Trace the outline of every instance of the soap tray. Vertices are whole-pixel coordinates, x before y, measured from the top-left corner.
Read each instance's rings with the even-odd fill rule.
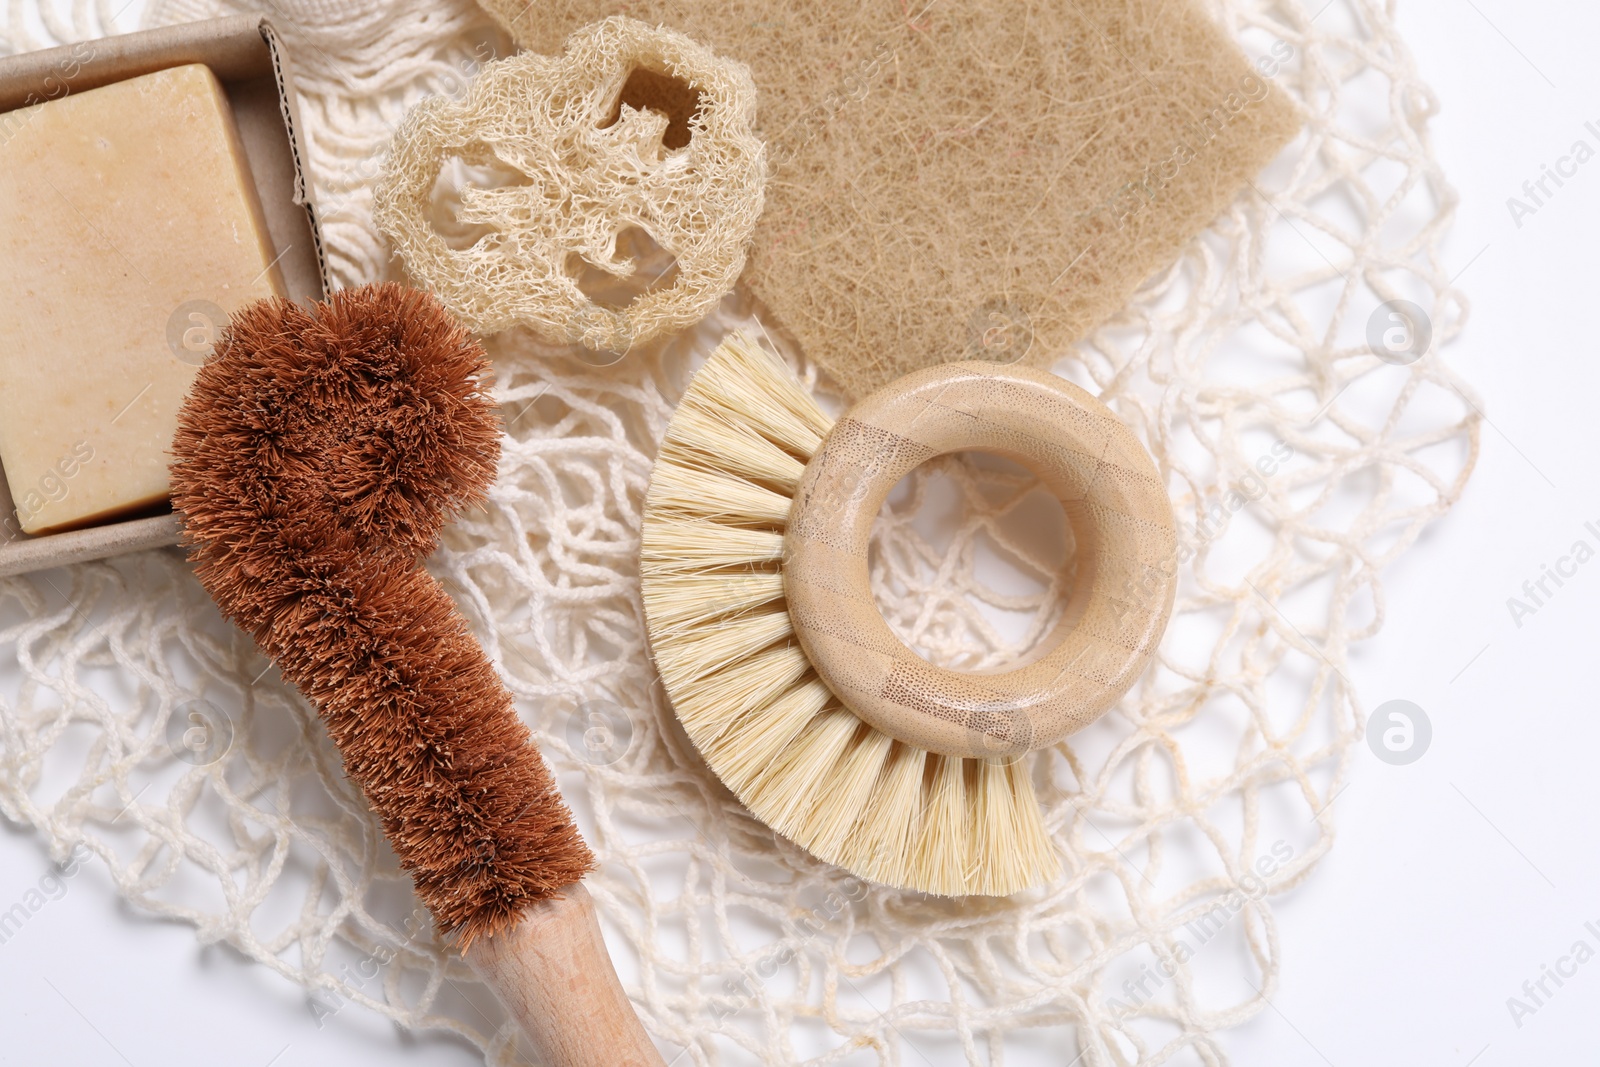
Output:
[[[320,300],[326,288],[326,263],[315,216],[307,194],[302,143],[288,62],[271,22],[258,16],[240,15],[149,30],[0,58],[0,114],[167,68],[202,62],[216,74],[230,103],[288,295],[297,301]],[[111,522],[73,531],[34,536],[21,532],[12,495],[0,472],[0,577],[179,543],[177,517],[169,513]]]

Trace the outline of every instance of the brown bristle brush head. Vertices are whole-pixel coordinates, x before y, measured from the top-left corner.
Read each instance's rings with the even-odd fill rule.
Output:
[[[309,309],[280,298],[258,302],[235,314],[191,389],[173,442],[172,496],[199,579],[229,619],[251,634],[291,683],[316,705],[352,779],[360,785],[424,904],[524,1024],[549,1063],[591,1063],[569,1029],[601,1025],[635,1043],[602,1062],[659,1063],[611,971],[581,878],[595,863],[504,685],[442,586],[420,566],[451,515],[482,500],[497,473],[500,427],[488,389],[490,369],[484,350],[429,294],[390,283],[344,291]],[[578,960],[593,986],[546,985],[548,968]]]

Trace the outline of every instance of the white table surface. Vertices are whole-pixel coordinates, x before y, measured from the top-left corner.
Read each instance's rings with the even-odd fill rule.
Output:
[[[1432,719],[1433,745],[1416,764],[1390,767],[1363,751],[1338,805],[1339,841],[1310,882],[1278,900],[1283,983],[1271,1007],[1224,1038],[1235,1064],[1280,1067],[1505,1064],[1582,1061],[1598,1045],[1589,1021],[1600,1004],[1600,955],[1577,966],[1568,956],[1579,939],[1600,953],[1600,866],[1595,812],[1600,809],[1600,723],[1591,720],[1600,652],[1600,560],[1589,562],[1519,628],[1505,602],[1583,536],[1585,521],[1600,523],[1600,480],[1592,454],[1600,439],[1600,345],[1594,340],[1600,230],[1600,158],[1589,162],[1519,228],[1505,202],[1582,139],[1600,149],[1584,122],[1600,123],[1600,10],[1553,0],[1407,0],[1398,15],[1423,72],[1444,105],[1432,128],[1438,151],[1463,200],[1445,255],[1475,307],[1464,335],[1446,354],[1481,390],[1489,419],[1481,462],[1461,504],[1387,574],[1388,628],[1353,654],[1352,673],[1369,709],[1393,697],[1416,701]],[[92,863],[0,950],[0,1064],[155,1065],[469,1064],[481,1062],[470,1047],[447,1037],[412,1037],[354,1006],[320,1028],[300,989],[223,947],[200,948],[190,927],[146,918],[119,902]],[[37,836],[0,825],[0,903],[19,901],[49,868]],[[1559,963],[1572,974],[1534,1004],[1522,987]],[[1514,1019],[1508,997],[1536,1008]]]

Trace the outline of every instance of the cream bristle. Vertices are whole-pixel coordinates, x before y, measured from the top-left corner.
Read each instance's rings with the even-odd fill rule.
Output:
[[[809,670],[809,661],[798,645],[779,645],[689,682],[680,689],[677,707],[680,720],[697,745],[713,741],[733,722],[746,712],[766,705],[799,681]]]
[[[690,682],[727,668],[733,664],[785,639],[793,640],[794,634],[786,609],[773,610],[736,617],[693,633],[682,635],[670,641],[655,643],[655,658],[671,694]]]
[[[699,574],[693,573],[663,575],[655,579],[645,591],[644,601],[651,626],[666,634],[700,626],[729,615],[747,613],[782,598],[784,594],[782,574],[775,572],[724,573]]]
[[[782,752],[808,723],[831,705],[837,706],[837,700],[829,689],[814,676],[780,696],[768,707],[747,713],[701,750],[727,786],[742,796],[749,790],[754,780],[777,760]]]
[[[828,776],[828,786],[818,797],[817,802],[797,818],[793,837],[807,848],[825,854],[840,854],[858,820],[877,816],[868,809],[868,801],[879,778],[894,740],[886,734],[858,722],[858,733]]]
[[[1043,829],[1040,811],[1025,764],[1019,760],[983,760],[978,762],[978,784],[971,807],[972,825],[970,836],[972,848],[968,858],[969,870],[985,870],[985,876],[1005,885],[1027,877],[1033,871],[1056,864]]]
[[[965,759],[939,755],[931,760],[930,782],[921,832],[913,847],[911,870],[925,874],[932,893],[955,894],[970,881],[968,867],[971,850],[968,838],[969,820]]]
[[[710,466],[773,488],[791,496],[797,489],[807,457],[797,458],[745,427],[695,405],[685,405],[674,416],[670,433],[662,445],[661,455],[678,465],[699,469]]]
[[[641,542],[641,562],[658,572],[747,567],[763,563],[781,562],[783,539],[782,533],[672,517],[669,512],[643,528]]]
[[[864,806],[864,817],[859,820],[841,852],[850,862],[843,864],[869,880],[902,887],[916,884],[911,872],[924,811],[923,783],[928,757],[926,750],[896,741],[881,774]]]
[[[752,784],[748,803],[757,815],[780,832],[799,841],[797,830],[802,826],[814,801],[821,801],[836,788],[833,773],[862,724],[852,712],[839,708],[824,713],[811,721],[764,773],[758,775]]]
[[[716,406],[726,410],[729,417],[736,417],[769,440],[797,456],[808,458],[813,455],[833,423],[798,385],[776,358],[746,338],[734,334],[722,343],[715,358],[709,360],[697,374],[688,394],[698,393],[701,403],[714,397]]]
[[[745,479],[663,463],[658,467],[649,490],[651,506],[699,515],[716,521],[758,523],[781,526],[786,524],[792,497],[785,497]]]
[[[991,762],[942,756],[893,740],[849,712],[811,669],[790,625],[782,574],[783,528],[806,463],[819,447],[832,423],[773,355],[737,334],[724,342],[696,376],[668,427],[645,504],[641,557],[643,593],[652,651],[678,718],[715,773],[762,819],[821,858],[877,882],[939,894],[1010,894],[1059,873],[1024,760]]]

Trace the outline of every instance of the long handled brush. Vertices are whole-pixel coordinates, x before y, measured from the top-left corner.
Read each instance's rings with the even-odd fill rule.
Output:
[[[259,301],[236,314],[191,391],[173,444],[172,491],[199,578],[227,617],[246,630],[317,709],[441,932],[457,934],[461,951],[533,1039],[543,1062],[560,1067],[648,1067],[662,1063],[618,983],[581,878],[595,864],[507,692],[445,591],[421,567],[449,514],[482,499],[496,472],[500,430],[485,389],[489,367],[481,347],[428,295],[392,285],[344,291],[310,311],[284,300]]]
[[[774,356],[736,335],[723,343],[694,378],[668,428],[647,496],[640,553],[643,596],[652,651],[678,718],[713,770],[763,820],[816,855],[873,881],[940,894],[1008,894],[1048,879],[1060,869],[1033,792],[1026,753],[1051,744],[1105,712],[1145,670],[1171,610],[1175,530],[1165,490],[1138,439],[1092,396],[1047,372],[983,363],[955,364],[909,375],[854,407],[837,423],[827,417]],[[867,587],[867,557],[872,521],[898,478],[934,455],[971,448],[1006,454],[1036,471],[1063,502],[1079,544],[1078,579],[1058,625],[1033,657],[1012,670],[964,675],[922,661],[890,632]]]

